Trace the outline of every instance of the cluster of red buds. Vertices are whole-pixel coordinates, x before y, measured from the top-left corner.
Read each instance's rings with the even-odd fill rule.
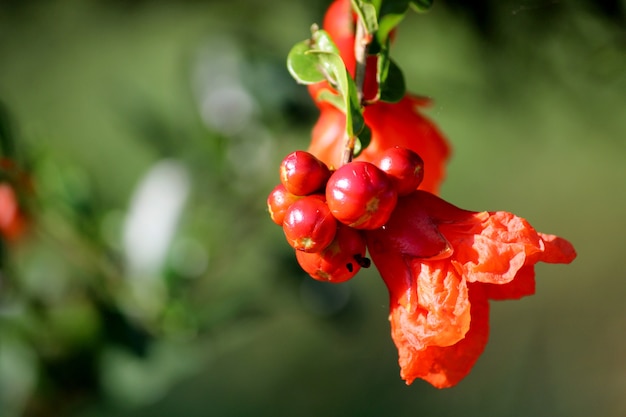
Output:
[[[399,196],[405,196],[415,191],[422,181],[424,172],[422,160],[418,154],[406,148],[394,147],[383,152],[375,163],[360,161],[351,162],[331,171],[326,164],[307,151],[295,151],[286,156],[280,166],[280,184],[275,187],[269,195],[267,203],[272,220],[283,228],[287,241],[296,251],[296,257],[301,267],[314,279],[337,283],[346,281],[356,275],[361,267],[370,267],[370,261],[366,257],[366,242],[362,231],[378,229],[387,223],[396,205]]]

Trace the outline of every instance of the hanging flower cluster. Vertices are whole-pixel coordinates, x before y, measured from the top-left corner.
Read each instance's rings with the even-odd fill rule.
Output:
[[[280,183],[267,198],[271,218],[284,229],[286,237],[303,269],[317,280],[337,283],[351,279],[361,268],[370,266],[369,255],[389,290],[391,334],[398,351],[402,378],[409,384],[419,377],[439,388],[452,387],[468,374],[487,343],[489,327],[489,300],[517,299],[534,293],[536,262],[569,263],[577,256],[573,246],[563,238],[538,232],[524,219],[507,212],[477,212],[460,209],[437,196],[450,152],[449,145],[433,122],[419,112],[428,101],[405,92],[401,74],[387,53],[395,32],[395,26],[401,17],[394,6],[422,6],[428,2],[385,0],[377,7],[365,0],[335,0],[327,11],[322,30],[314,28],[312,38],[295,46],[288,59],[288,67],[297,80],[306,84],[320,111],[308,151],[297,151],[285,157],[280,168]],[[363,45],[376,52],[357,57]]]

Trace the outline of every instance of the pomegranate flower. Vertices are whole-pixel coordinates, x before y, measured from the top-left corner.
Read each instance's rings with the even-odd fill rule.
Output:
[[[396,146],[408,148],[419,154],[423,158],[425,176],[419,188],[437,194],[445,175],[445,167],[450,155],[450,148],[446,140],[435,124],[419,112],[418,108],[428,103],[425,99],[408,95],[397,103],[378,102],[366,107],[364,113],[365,121],[371,131],[371,142],[355,160],[374,162],[380,153],[386,149]],[[329,105],[322,108],[319,119],[313,129],[311,142],[307,150],[328,165],[335,168],[340,166],[345,132],[345,113]]]
[[[406,94],[403,99],[396,103],[377,101],[372,102],[367,100],[376,96],[378,87],[376,80],[376,55],[368,56],[364,86],[364,96],[368,103],[364,111],[365,122],[371,131],[371,142],[356,159],[372,163],[381,152],[390,147],[399,146],[413,150],[421,156],[424,161],[425,177],[419,189],[437,193],[445,174],[445,167],[451,152],[448,142],[433,122],[421,113],[419,109],[431,103],[429,99]],[[308,150],[329,166],[335,168],[340,166],[343,153],[345,130],[345,114],[328,102],[318,100],[319,94],[326,89],[333,91],[327,81],[309,85],[309,91],[320,111],[320,116],[312,132],[312,140]],[[354,50],[355,34],[355,19],[350,0],[336,0],[329,7],[324,17],[323,26],[336,44],[348,72],[354,76],[355,68],[355,54]]]
[[[515,299],[534,293],[534,266],[537,262],[570,263],[577,255],[570,242],[556,236],[539,233],[525,220],[507,212],[474,212],[460,209],[430,193],[419,190],[400,199],[388,223],[380,229],[366,232],[369,254],[389,289],[391,333],[398,350],[402,378],[409,384],[416,378],[422,378],[438,388],[452,387],[468,374],[487,343],[489,326],[489,299]]]

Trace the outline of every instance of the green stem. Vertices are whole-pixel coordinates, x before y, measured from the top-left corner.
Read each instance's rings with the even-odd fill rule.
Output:
[[[365,75],[367,50],[369,43],[364,24],[360,18],[357,18],[355,36],[355,42],[354,46],[355,50],[355,59],[356,63],[355,74],[355,83],[357,91],[357,96],[362,108],[363,106],[363,88]],[[346,164],[352,161],[354,152],[355,143],[356,139],[354,135],[346,135],[345,143],[342,160],[342,164]]]

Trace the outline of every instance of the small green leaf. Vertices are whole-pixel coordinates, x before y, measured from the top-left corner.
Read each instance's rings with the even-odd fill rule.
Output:
[[[329,71],[328,76],[336,81],[335,87],[343,99],[343,107],[346,114],[346,131],[347,135],[352,136],[358,135],[365,125],[362,112],[361,104],[358,98],[356,86],[353,79],[348,72],[340,56],[332,53],[317,51],[312,51],[312,54],[318,55],[320,60]]]
[[[341,111],[345,113],[346,109],[345,108],[345,104],[344,100],[342,96],[334,93],[328,89],[323,89],[317,94],[316,100],[329,102],[331,104]]]
[[[353,151],[353,157],[355,157],[359,155],[363,149],[360,139],[357,137],[355,140]]]
[[[313,32],[312,37],[313,45],[311,49],[317,50],[330,53],[339,54],[339,50],[329,34],[324,30],[317,29]]]
[[[404,77],[402,72],[396,63],[390,58],[389,54],[391,41],[387,38],[387,42],[381,48],[377,62],[377,80],[379,87],[377,98],[380,100],[388,102],[396,102],[402,99],[406,91],[406,87]]]
[[[377,39],[381,45],[385,44],[391,31],[403,20],[409,8],[409,0],[384,0],[381,6],[379,18],[379,29],[376,35]]]
[[[358,156],[362,151],[368,147],[371,141],[371,131],[369,127],[365,125],[363,130],[359,134],[356,141],[355,140],[355,145],[354,156]]]
[[[287,58],[287,67],[291,75],[298,83],[305,84],[312,84],[325,80],[325,75],[320,69],[319,57],[315,54],[311,54],[310,41],[306,40],[296,44],[290,51]]]
[[[417,12],[425,12],[429,11],[432,6],[433,2],[433,0],[410,0],[410,4],[413,10]]]
[[[404,97],[406,90],[406,85],[403,73],[397,64],[393,60],[389,59],[388,62],[388,66],[386,72],[386,76],[380,84],[380,100],[388,102],[398,102]]]
[[[357,13],[359,19],[363,22],[365,30],[368,34],[374,34],[378,29],[378,23],[377,12],[376,7],[372,4],[371,0],[351,0],[353,10]]]

